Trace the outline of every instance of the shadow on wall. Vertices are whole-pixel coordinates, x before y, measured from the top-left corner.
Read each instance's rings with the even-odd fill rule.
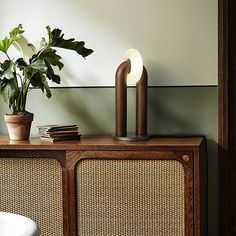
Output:
[[[217,139],[217,88],[193,88],[188,88],[150,88],[149,91],[148,103],[149,107],[148,122],[149,130],[158,134],[196,134],[205,135],[209,138]]]
[[[37,133],[36,126],[44,124],[67,123],[78,123],[83,134],[110,134],[114,133],[115,123],[115,99],[114,88],[58,88],[52,90],[52,95],[51,99],[47,99],[39,89],[35,89],[30,92],[27,106],[27,110],[35,113],[34,121],[32,125],[32,133]],[[206,135],[207,139],[217,140],[217,88],[203,88],[149,88],[148,93],[148,132],[155,134],[199,134]],[[134,97],[128,98],[129,107],[128,114],[128,126],[133,130],[134,125],[135,111],[130,109],[130,104],[134,104]],[[1,113],[3,114],[9,111],[6,105],[1,97]],[[3,120],[3,116],[1,116],[1,133],[5,132],[5,124]],[[134,93],[131,88],[131,95]]]
[[[79,125],[81,134],[104,134],[109,133],[113,131],[114,117],[114,95],[113,90],[109,89],[85,88],[71,88],[69,89],[60,88],[56,89],[52,89],[52,97],[48,99],[43,95],[42,95],[40,90],[35,90],[33,91],[29,100],[28,109],[35,114],[35,117],[32,129],[32,133],[37,133],[37,125],[45,124],[66,123],[75,123]],[[41,96],[40,101],[37,97]]]
[[[79,99],[78,96],[75,100],[74,91],[69,93],[65,93],[65,97],[57,96],[59,99],[61,104],[66,107],[67,111],[71,117],[77,118],[82,130],[83,126],[87,128],[85,133],[90,133],[95,134],[93,133],[102,134],[106,133],[110,130],[109,127],[109,123],[113,123],[110,121],[114,120],[113,111],[114,97],[112,92],[107,91],[106,97],[103,92],[102,94],[99,89],[93,88],[95,89],[90,89],[90,93],[87,93],[85,89],[78,91]],[[106,101],[108,97],[109,102]],[[53,91],[56,92],[58,91]]]

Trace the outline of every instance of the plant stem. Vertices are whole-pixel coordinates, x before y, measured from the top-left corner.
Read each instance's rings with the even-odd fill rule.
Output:
[[[18,76],[21,82],[22,85],[23,83],[23,81],[21,76],[18,72],[16,75]]]
[[[12,62],[12,60],[6,51],[5,54],[10,62],[11,60]]]

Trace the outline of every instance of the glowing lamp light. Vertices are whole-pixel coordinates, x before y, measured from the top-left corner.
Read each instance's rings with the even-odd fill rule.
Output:
[[[115,132],[114,139],[121,140],[129,141],[142,140],[146,140],[150,137],[147,133],[147,73],[146,69],[143,65],[143,61],[141,56],[139,52],[135,49],[128,49],[124,55],[124,60],[119,66],[116,72],[115,85],[115,110],[116,128]],[[127,135],[127,85],[136,85],[136,130],[135,134],[131,135]]]
[[[143,71],[143,62],[141,54],[135,49],[128,49],[124,54],[123,58],[125,59],[122,61],[130,60],[131,66],[130,72],[127,75],[127,81],[126,81],[128,86],[132,85],[136,85],[136,84],[140,79],[142,75]]]

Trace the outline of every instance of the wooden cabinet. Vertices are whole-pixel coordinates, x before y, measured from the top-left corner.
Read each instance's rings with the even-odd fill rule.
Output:
[[[6,138],[0,138],[0,211],[10,211],[22,214],[32,218],[38,223],[43,235],[87,236],[122,235],[148,236],[155,235],[161,236],[206,235],[206,224],[207,220],[206,207],[206,167],[205,144],[203,137],[152,137],[149,141],[135,142],[114,141],[111,137],[82,137],[81,141],[69,141],[54,143],[42,142],[38,139],[33,139],[28,142],[9,143]]]

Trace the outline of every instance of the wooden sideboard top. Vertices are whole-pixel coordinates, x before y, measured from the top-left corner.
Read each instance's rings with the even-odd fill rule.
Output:
[[[179,149],[194,150],[199,148],[204,141],[204,137],[197,136],[195,137],[182,137],[160,136],[152,135],[149,140],[145,141],[119,141],[113,140],[112,136],[81,136],[81,140],[71,140],[55,142],[41,141],[39,137],[33,137],[28,141],[10,141],[7,136],[0,136],[0,150],[50,150],[104,150],[120,150],[118,149],[127,150],[151,150],[152,148],[165,149],[169,149],[170,147],[177,150]]]

